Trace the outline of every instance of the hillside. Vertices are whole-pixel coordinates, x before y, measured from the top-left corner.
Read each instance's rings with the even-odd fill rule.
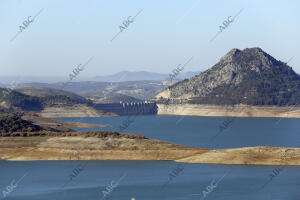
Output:
[[[14,111],[20,110],[29,111],[38,111],[43,109],[43,102],[41,98],[27,95],[16,91],[4,88],[0,88],[0,106],[3,109]]]
[[[75,82],[71,82],[63,89],[65,90],[79,95],[84,97],[95,96],[102,97],[106,94],[110,93],[114,93],[123,94],[135,98],[143,100],[147,100],[154,97],[163,89],[166,88],[167,84],[165,81],[124,81],[120,80],[123,82],[97,82],[93,81]],[[63,87],[63,82],[58,83],[23,83],[18,85],[18,88],[50,88],[59,89]]]
[[[85,103],[86,101],[87,100],[83,97],[74,93],[62,90],[50,88],[41,88],[28,87],[24,88],[19,88],[14,90],[17,91],[26,95],[31,96],[39,97],[44,98],[50,96],[64,96],[68,97],[74,101],[78,103]]]
[[[80,104],[88,105],[92,104],[92,102],[78,95],[68,92],[60,90],[45,88],[28,88],[13,90],[8,89],[4,88],[0,88],[0,111],[6,113],[16,111],[41,111],[48,107],[59,106],[63,105],[64,106],[72,106]]]
[[[0,113],[23,112],[27,112],[32,111],[42,117],[48,118],[69,117],[90,117],[111,116],[133,114],[153,114],[152,110],[153,104],[145,103],[142,100],[122,94],[116,93],[108,93],[101,97],[95,96],[88,97],[88,99],[73,93],[66,91],[59,90],[51,88],[23,88],[14,90],[6,89],[2,89],[2,96],[0,88]],[[125,107],[124,103],[129,103]],[[119,104],[122,100],[123,104]],[[135,103],[141,103],[139,104],[133,104]]]
[[[40,126],[34,124],[30,121],[24,120],[18,115],[0,115],[0,133],[4,133],[21,132],[31,132],[43,130]]]
[[[94,79],[94,80],[99,81],[109,81],[113,82],[128,81],[143,81],[147,80],[154,81],[161,81],[166,80],[169,76],[168,74],[164,74],[152,72],[142,71],[122,71],[111,75],[103,76],[96,76]],[[190,71],[188,72],[184,72],[180,74],[175,78],[181,80],[185,78],[189,78],[199,73],[200,72],[194,72]]]
[[[176,83],[157,95],[155,100],[159,103],[176,103],[180,102],[192,104],[230,105],[243,104],[257,106],[269,105],[284,106],[297,104],[300,99],[300,76],[294,72],[292,68],[285,63],[277,60],[259,48],[248,48],[243,50],[233,49],[221,58],[219,62],[209,69],[190,79],[186,79]]]

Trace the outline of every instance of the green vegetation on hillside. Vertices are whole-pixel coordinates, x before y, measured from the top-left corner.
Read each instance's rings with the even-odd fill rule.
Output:
[[[0,103],[2,102],[6,102],[6,108],[0,106],[0,113],[2,112],[7,113],[6,109],[7,110],[15,110],[20,109],[24,111],[39,111],[48,106],[63,105],[67,105],[82,104],[93,105],[92,101],[86,99],[77,95],[77,96],[72,97],[74,96],[58,95],[52,95],[40,97],[27,95],[17,91],[13,90],[9,90],[4,88],[0,88]]]
[[[77,136],[86,137],[105,138],[118,138],[137,139],[149,139],[142,135],[121,133],[113,131],[98,131],[78,132],[58,132],[42,130],[43,131],[22,131],[4,132],[0,132],[0,137],[33,137],[40,136],[59,137],[73,137]]]
[[[25,120],[22,119],[21,116],[13,114],[4,114],[0,115],[0,133],[4,133],[21,132],[31,132],[38,131],[42,130],[42,128],[38,126],[33,124],[32,122]]]

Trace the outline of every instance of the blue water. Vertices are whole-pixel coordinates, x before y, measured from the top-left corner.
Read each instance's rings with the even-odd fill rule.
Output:
[[[63,188],[64,183],[68,182],[69,176],[73,169],[79,163],[85,163],[82,161],[51,161],[17,162],[5,162],[1,161],[1,169],[0,188],[3,190],[13,179],[17,180],[25,174],[28,174],[19,182],[18,186],[5,198],[13,200],[87,200],[99,200],[103,198],[103,192],[106,187],[110,185],[113,180],[115,183],[123,176],[119,183],[104,199],[127,200],[134,198],[137,200],[143,200],[164,199],[168,200],[195,199],[201,199],[201,195],[212,182],[220,180],[217,185],[206,197],[206,199],[221,200],[239,200],[243,199],[264,200],[276,200],[299,199],[300,176],[299,167],[287,167],[263,188],[261,188],[269,179],[268,175],[276,166],[242,166],[187,164],[181,172],[166,185],[169,179],[168,174],[172,172],[179,164],[172,162],[146,161],[88,161],[84,169],[68,184]]]
[[[300,199],[300,167],[287,166],[270,181],[270,175],[277,166],[220,165],[188,164],[183,164],[184,168],[180,171],[170,180],[170,176],[178,167],[179,163],[162,161],[39,161],[17,162],[0,161],[0,198],[10,200],[109,200],[154,200],[162,200],[203,199],[205,193],[205,199],[218,200],[296,200]],[[167,116],[137,116],[123,132],[128,133],[141,134],[150,138],[163,140],[184,145],[214,148],[226,148],[261,145],[299,147],[300,141],[300,119],[283,119],[278,123],[278,119],[270,118],[236,118],[213,140],[214,136],[220,131],[219,126],[227,119],[220,117],[193,117]],[[103,117],[101,118],[65,118],[61,120],[111,125],[113,127],[92,129],[77,129],[80,130],[114,130],[119,131],[119,127],[128,117]],[[86,167],[70,181],[70,173],[80,164]],[[7,186],[17,182],[22,176],[23,179],[3,198],[3,194],[8,190]],[[104,199],[103,198],[103,191],[108,191],[107,187],[113,183],[114,187]]]
[[[132,118],[133,122],[123,132],[127,133],[142,134],[149,138],[163,140],[178,144],[198,147],[215,148],[228,148],[239,147],[262,146],[275,146],[300,147],[300,119],[281,119],[280,122],[278,118],[236,118],[223,130],[219,134],[221,124],[228,118],[222,117],[196,117],[188,116],[184,117],[178,116],[161,116],[150,115],[146,116],[139,116]],[[59,118],[63,120],[75,122],[83,122],[97,124],[111,125],[113,127],[103,128],[76,129],[79,130],[112,130],[119,131],[119,126],[123,124],[128,117],[124,116],[119,117],[82,118]],[[213,137],[218,134],[219,133],[217,137]]]

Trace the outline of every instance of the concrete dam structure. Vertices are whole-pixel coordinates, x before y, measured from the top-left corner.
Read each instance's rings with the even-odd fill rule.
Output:
[[[119,115],[142,115],[153,114],[157,114],[158,107],[157,107],[156,103],[149,102],[145,101],[146,102],[130,102],[125,103],[121,102],[120,103],[100,104],[95,104],[93,107],[98,110],[101,110],[105,112],[110,112],[115,113]]]

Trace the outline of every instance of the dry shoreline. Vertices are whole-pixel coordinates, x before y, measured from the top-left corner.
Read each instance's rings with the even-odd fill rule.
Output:
[[[43,136],[21,137],[0,137],[0,159],[14,161],[47,160],[151,160],[172,161],[189,163],[222,164],[260,165],[291,165],[300,166],[300,148],[274,147],[263,147],[265,146],[211,150],[203,148],[197,148],[179,145],[157,140],[148,139],[138,135],[118,134],[116,132],[114,136],[96,137],[84,136],[69,136],[65,137],[59,136]]]
[[[78,104],[74,104],[76,105],[68,106],[57,106],[47,107],[40,112],[38,112],[38,115],[45,118],[53,118],[66,117],[64,118],[73,117],[97,117],[114,116],[118,116],[117,114],[108,112],[109,113],[104,113],[89,106]]]
[[[158,108],[157,115],[175,115],[198,116],[209,116],[222,117],[226,116],[231,117],[264,117],[287,118],[300,118],[300,106],[257,106],[245,105],[241,104],[232,106],[230,105],[221,105],[199,104],[157,104]],[[36,113],[41,117],[49,118],[70,117],[96,117],[119,116],[114,113],[103,113],[87,106],[79,105],[73,105],[75,106],[51,107],[46,107],[43,111]]]
[[[228,149],[223,149],[213,150],[206,152],[202,154],[195,155],[181,159],[176,160],[177,162],[196,163],[219,164],[254,165],[283,165],[300,166],[300,148],[275,147],[259,146],[255,147],[247,147]]]
[[[24,120],[28,120],[34,123],[35,124],[40,126],[47,130],[52,129],[54,129],[58,131],[72,131],[72,129],[77,128],[93,128],[106,127],[110,127],[110,125],[105,125],[93,124],[78,122],[70,122],[62,121],[46,118],[40,117],[37,115],[30,115],[28,114],[22,117]]]
[[[284,118],[300,118],[300,106],[257,106],[241,105],[243,104],[231,106],[217,105],[191,104],[172,104],[168,105],[162,104],[157,104],[158,108],[158,115],[174,115],[197,116],[232,117],[261,117]]]
[[[137,135],[130,135],[121,133],[119,135],[100,137],[72,136],[63,137],[61,136],[56,137],[50,136],[15,137],[0,137],[0,159],[9,160],[18,160],[22,161],[31,160],[175,160],[207,151],[207,149],[203,149],[183,146],[161,141],[148,139]]]

